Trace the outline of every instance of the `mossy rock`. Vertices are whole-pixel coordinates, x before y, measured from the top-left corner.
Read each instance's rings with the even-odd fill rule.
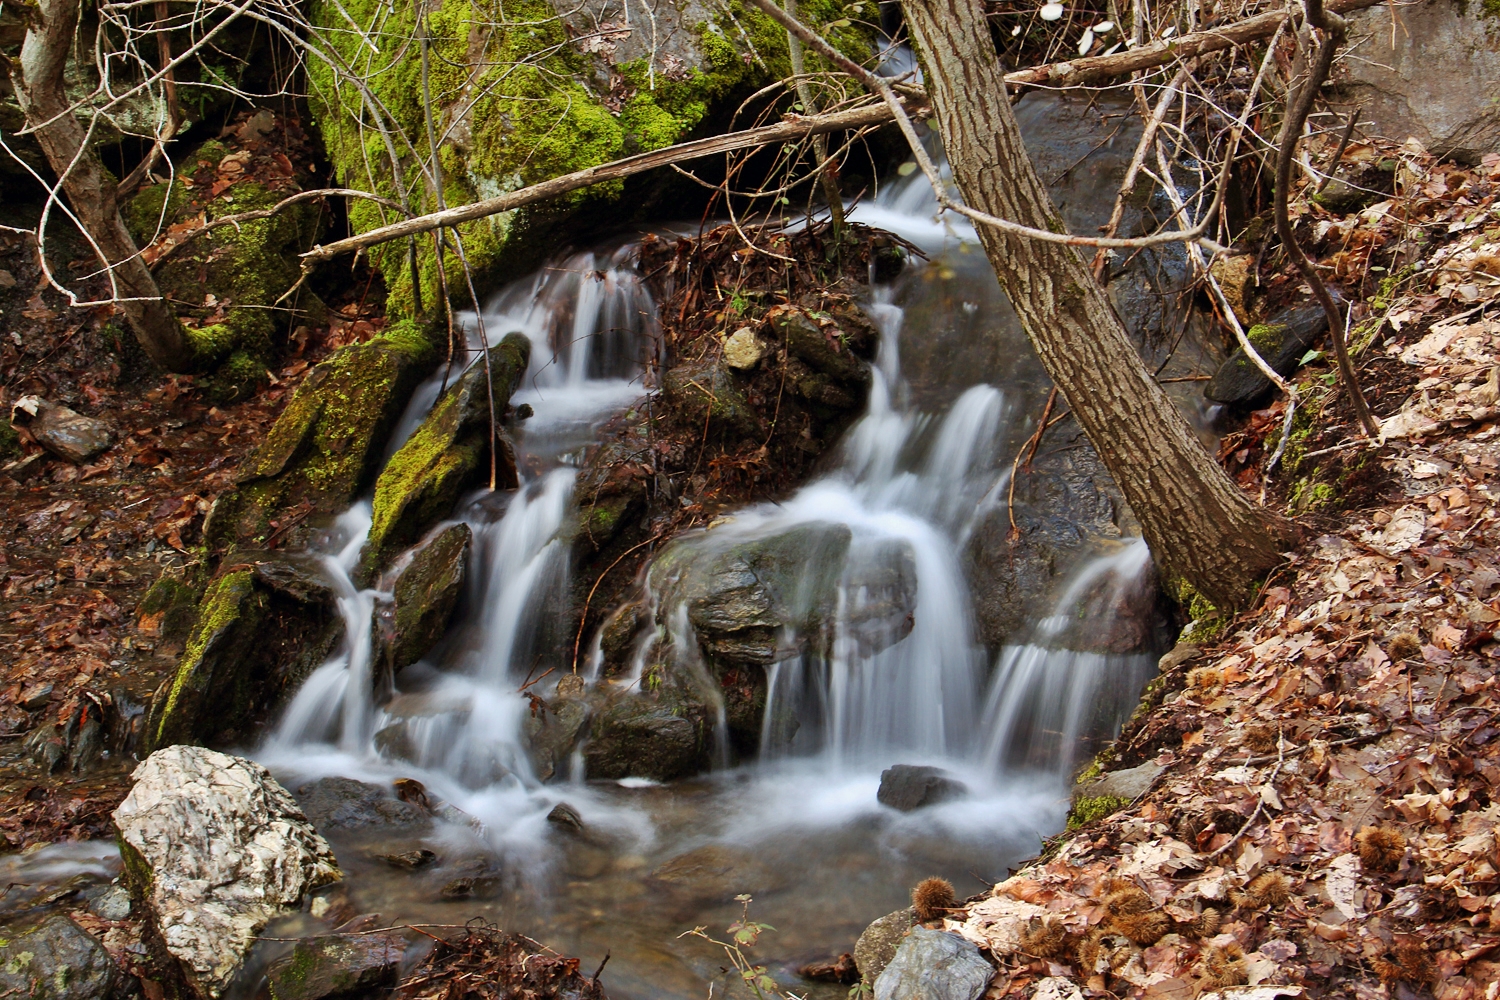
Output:
[[[619,17],[597,1],[578,6],[531,0],[506,4],[503,19],[475,0],[451,0],[428,10],[426,26],[430,49],[425,83],[440,148],[445,203],[452,206],[490,198],[546,179],[681,141],[709,122],[724,117],[754,90],[791,74],[785,30],[744,0],[713,6],[690,0],[656,9],[649,28],[637,22],[624,41],[591,47],[601,20]],[[359,67],[353,75],[319,59],[308,64],[309,104],[340,183],[398,199],[432,187],[417,158],[404,155],[395,167],[376,131],[354,127],[368,120],[372,99],[391,120],[383,123],[399,136],[422,136],[427,127],[421,48],[416,42],[370,47],[351,22],[381,39],[414,39],[418,7],[370,0],[314,0],[307,13],[344,64]],[[528,236],[588,206],[617,202],[626,186],[618,180],[566,195],[547,204],[458,225],[468,267],[482,274],[515,255]],[[370,258],[386,278],[392,315],[411,315],[439,300],[438,264],[433,240],[419,240],[416,283],[404,241],[371,248]],[[837,24],[823,33],[846,54],[867,61],[878,49],[872,17],[851,17],[841,0],[803,0],[798,15],[813,26]],[[392,211],[373,201],[350,202],[350,225],[361,233],[396,220]],[[451,252],[446,257],[448,288],[463,288],[464,264]],[[438,207],[430,194],[411,211],[431,211]],[[814,53],[808,53],[809,69],[825,67]]]
[[[197,618],[174,676],[155,693],[146,723],[142,756],[162,747],[177,744],[213,745],[247,741],[267,715],[289,697],[316,665],[326,658],[343,634],[343,624],[335,609],[332,590],[318,584],[309,571],[273,560],[254,566],[243,564],[210,583],[197,610]]]
[[[186,639],[196,622],[201,591],[171,574],[164,574],[147,590],[138,607],[139,625],[143,631],[154,632],[164,640],[179,641]]]
[[[396,325],[383,336],[341,349],[316,367],[299,387],[265,439],[240,469],[237,488],[218,499],[204,529],[211,549],[262,548],[275,541],[286,547],[298,547],[305,539],[303,526],[310,515],[339,513],[371,484],[389,434],[410,400],[411,394],[438,356],[422,332],[410,322]]]
[[[390,635],[385,656],[387,667],[392,673],[418,661],[442,638],[462,591],[473,534],[468,525],[460,523],[448,526],[426,542],[414,553],[410,562],[397,578],[393,588],[394,601]]]
[[[359,569],[360,580],[369,581],[401,549],[416,542],[431,525],[449,514],[465,490],[477,484],[488,470],[490,446],[490,404],[492,399],[497,419],[505,415],[509,401],[529,363],[530,342],[523,334],[511,333],[490,350],[488,368],[491,378],[487,388],[485,362],[474,363],[437,401],[424,421],[389,462],[376,480],[372,524]],[[497,486],[516,486],[514,455],[503,435],[499,443],[508,454],[497,454]]]
[[[594,718],[583,752],[588,778],[612,780],[628,777],[642,777],[665,782],[687,777],[706,769],[712,759],[712,729],[706,705],[696,706],[696,711],[687,711],[647,695],[627,695],[617,700]]]
[[[194,345],[198,367],[210,372],[201,385],[214,402],[232,402],[249,397],[267,378],[265,362],[271,358],[275,334],[286,325],[287,312],[271,308],[277,304],[303,310],[304,321],[320,322],[327,310],[314,294],[302,288],[290,303],[279,302],[301,277],[298,255],[314,246],[321,235],[326,215],[316,204],[307,201],[266,218],[216,228],[172,255],[156,272],[157,284],[174,305]],[[196,209],[181,179],[141,190],[122,210],[133,236],[144,245],[157,231],[186,220]],[[287,195],[246,180],[230,187],[211,204],[215,217],[268,209]],[[229,152],[221,142],[209,141],[194,154],[202,162],[215,163]]]
[[[393,984],[407,947],[407,940],[397,932],[379,934],[313,937],[297,942],[289,953],[271,964],[266,973],[271,1000],[323,1000],[327,998],[369,995]]]
[[[662,392],[665,403],[685,420],[701,426],[706,425],[709,432],[736,438],[764,435],[764,429],[755,410],[746,399],[737,376],[722,359],[715,358],[707,361],[677,365],[667,370],[662,379]]]
[[[1327,328],[1326,315],[1318,305],[1289,308],[1248,330],[1246,336],[1263,360],[1282,377],[1290,376],[1297,370],[1306,351]],[[1204,398],[1226,405],[1252,406],[1273,388],[1273,384],[1240,348],[1224,362],[1204,388]]]

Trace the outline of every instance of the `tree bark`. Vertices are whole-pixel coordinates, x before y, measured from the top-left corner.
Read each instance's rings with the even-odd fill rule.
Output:
[[[1203,448],[1182,414],[1148,372],[1102,290],[1075,248],[1013,236],[983,225],[976,227],[988,256],[1039,357],[1132,507],[1158,565],[1223,608],[1240,606],[1252,595],[1258,579],[1280,561],[1279,543],[1286,525],[1244,495]],[[908,24],[921,53],[927,89],[956,183],[969,206],[1032,227],[1064,232],[1063,225],[1026,152],[1006,94],[1005,80],[978,0],[902,0]]]
[[[116,297],[131,329],[149,356],[169,372],[191,371],[196,359],[193,342],[164,299],[121,217],[117,200],[117,183],[90,145],[88,131],[79,121],[65,92],[64,73],[79,16],[80,0],[40,0],[31,19],[18,62],[12,65],[12,80],[19,103],[65,193],[72,210],[113,274]]]

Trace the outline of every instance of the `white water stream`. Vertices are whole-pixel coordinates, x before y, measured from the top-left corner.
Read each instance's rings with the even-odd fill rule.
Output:
[[[467,908],[593,963],[613,951],[606,987],[619,997],[702,997],[722,959],[674,936],[698,923],[723,926],[735,891],[758,892],[757,913],[783,932],[765,940],[784,978],[788,964],[849,948],[863,923],[896,907],[913,879],[941,872],[972,893],[1060,826],[1066,807],[1066,780],[1081,750],[1119,725],[1153,666],[1151,651],[1120,655],[1076,651],[1067,646],[1149,582],[1149,555],[1140,541],[1127,541],[1077,569],[1052,618],[1033,623],[1028,643],[989,653],[978,639],[961,550],[981,517],[1003,503],[1012,459],[1035,400],[1022,400],[1000,370],[934,380],[931,342],[940,327],[962,326],[998,294],[968,231],[934,221],[932,192],[915,176],[882,194],[854,218],[901,233],[933,255],[932,264],[915,261],[894,287],[873,289],[867,307],[882,335],[867,412],[846,436],[826,473],[783,502],[745,509],[691,541],[707,557],[730,546],[810,527],[847,528],[834,612],[818,641],[788,634],[785,657],[770,666],[761,759],[669,788],[638,780],[586,783],[579,758],[548,783],[537,779],[526,751],[527,679],[572,661],[563,618],[575,464],[599,421],[639,402],[656,332],[652,303],[630,268],[627,249],[607,259],[578,255],[500,293],[484,314],[490,343],[517,329],[533,341],[532,366],[514,400],[535,409],[516,437],[523,486],[512,495],[479,496],[456,512],[475,533],[461,615],[436,651],[397,678],[394,697],[376,705],[369,623],[382,594],[349,583],[369,522],[368,504],[356,505],[329,529],[322,558],[347,625],[346,645],[306,681],[258,756],[292,787],[327,774],[377,781],[411,776],[475,821],[444,825],[428,840],[444,859],[487,857],[504,875],[504,892]],[[435,882],[342,856],[356,901],[390,919],[453,919],[460,911],[435,898]],[[969,786],[969,797],[903,816],[874,800],[881,769],[897,763],[937,763]],[[916,582],[908,632],[870,634],[871,579],[895,572]],[[586,845],[563,841],[545,815],[566,800],[601,839]],[[415,393],[392,450],[412,432],[437,395],[441,375]],[[667,876],[683,858],[713,858],[711,888]],[[379,732],[402,723],[412,763],[382,756]],[[684,606],[664,615],[677,650],[695,648]],[[911,349],[924,355],[922,387],[913,388],[901,363]],[[969,294],[946,277],[957,273],[983,292]],[[613,681],[590,677],[591,683],[634,684],[640,669]],[[729,759],[721,718],[719,760]]]

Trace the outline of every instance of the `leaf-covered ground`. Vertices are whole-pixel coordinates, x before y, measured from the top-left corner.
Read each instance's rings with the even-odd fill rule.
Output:
[[[1352,339],[1382,427],[1380,442],[1359,440],[1326,364],[1315,361],[1297,377],[1306,410],[1276,471],[1264,467],[1283,425],[1285,400],[1251,416],[1220,453],[1242,484],[1299,517],[1305,539],[1266,583],[1253,611],[1228,623],[1196,622],[1169,656],[1140,711],[1099,764],[1107,771],[1135,767],[1161,772],[1135,801],[1078,801],[1074,819],[1118,809],[1080,826],[946,925],[988,950],[1000,967],[987,996],[1190,998],[1225,991],[1257,996],[1492,998],[1500,991],[1500,799],[1500,646],[1494,635],[1500,616],[1500,426],[1495,423],[1500,386],[1500,156],[1470,170],[1439,163],[1410,146],[1380,153],[1397,161],[1392,194],[1347,215],[1303,203],[1300,229],[1357,305]]]

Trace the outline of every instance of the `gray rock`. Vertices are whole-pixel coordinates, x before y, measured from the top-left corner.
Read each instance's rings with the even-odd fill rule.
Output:
[[[296,791],[297,799],[308,817],[321,830],[352,830],[370,827],[402,828],[427,825],[430,821],[425,813],[415,805],[398,799],[385,787],[342,777],[326,777],[300,786]]]
[[[952,933],[917,927],[902,941],[895,955],[876,980],[874,988],[876,1000],[976,1000],[984,993],[995,970],[982,956],[974,944]]]
[[[613,704],[595,719],[584,753],[588,778],[644,777],[659,781],[670,781],[696,773],[708,764],[711,745],[706,705],[699,705],[691,718],[673,713],[672,706],[644,697],[627,696]]]
[[[1500,103],[1495,102],[1495,81],[1500,79],[1500,46],[1496,46],[1497,19],[1482,3],[1425,3],[1400,8],[1398,26],[1391,22],[1396,12],[1385,5],[1349,14],[1349,50],[1360,57],[1340,61],[1333,106],[1342,114],[1360,107],[1362,121],[1373,121],[1369,131],[1399,142],[1414,136],[1433,154],[1476,162],[1486,152],[1500,151]]]
[[[1148,762],[1132,768],[1108,772],[1089,782],[1076,786],[1073,795],[1074,801],[1084,798],[1111,797],[1132,801],[1149,790],[1159,775],[1165,770],[1164,766]]]
[[[569,756],[573,751],[589,720],[591,708],[583,697],[556,697],[547,704],[547,711],[528,715],[524,725],[535,775],[542,781],[550,780],[564,767]]]
[[[418,755],[408,725],[408,720],[401,719],[374,733],[373,744],[378,753],[387,760],[411,763],[418,763]]]
[[[21,706],[28,711],[35,711],[45,707],[49,702],[54,689],[54,685],[46,682],[37,682],[24,689],[21,695]]]
[[[267,970],[267,978],[273,1000],[315,1000],[361,994],[393,985],[407,946],[405,938],[397,933],[311,938],[298,942],[290,953],[276,960]]]
[[[397,578],[393,587],[394,603],[391,625],[392,631],[386,650],[387,668],[394,672],[418,661],[442,638],[462,590],[472,535],[469,525],[460,523],[449,526],[421,544],[413,554],[410,562]]]
[[[90,901],[88,908],[90,912],[102,919],[112,921],[124,920],[129,917],[132,903],[129,892],[124,886],[116,884],[107,887]]]
[[[1192,660],[1202,655],[1199,646],[1187,643],[1179,643],[1158,660],[1158,671],[1163,674],[1169,672],[1184,663]]]
[[[16,402],[13,419],[21,419],[24,413],[30,418],[26,425],[34,440],[55,455],[73,463],[83,463],[111,447],[115,440],[114,432],[103,421],[80,414],[65,406],[27,395]]]
[[[896,765],[882,772],[877,798],[881,804],[906,812],[965,796],[968,791],[967,786],[957,780],[948,772],[936,767],[909,765]]]
[[[1327,327],[1326,317],[1320,306],[1289,307],[1247,331],[1247,336],[1270,367],[1282,376],[1288,376],[1297,370],[1300,359]],[[1253,404],[1272,388],[1272,383],[1240,348],[1225,361],[1204,388],[1203,397],[1222,404],[1244,406]]]
[[[135,785],[113,814],[132,896],[150,909],[151,923],[167,953],[176,959],[186,980],[199,997],[216,998],[227,988],[260,931],[275,917],[294,911],[308,891],[342,878],[332,852],[285,789],[259,764],[199,747],[175,746],[153,752],[134,772]]]
[[[741,893],[761,893],[774,890],[784,885],[784,878],[752,851],[719,845],[707,845],[686,852],[665,862],[651,873],[652,880],[671,889],[680,896],[704,902],[714,901],[726,903]]]
[[[24,997],[33,1000],[106,1000],[111,996],[120,977],[115,964],[102,945],[66,915],[55,914],[32,924],[11,924],[0,929],[0,996]]]
[[[909,907],[888,914],[870,923],[858,938],[853,953],[857,967],[865,983],[874,983],[895,955],[902,940],[916,923],[914,910]]]

